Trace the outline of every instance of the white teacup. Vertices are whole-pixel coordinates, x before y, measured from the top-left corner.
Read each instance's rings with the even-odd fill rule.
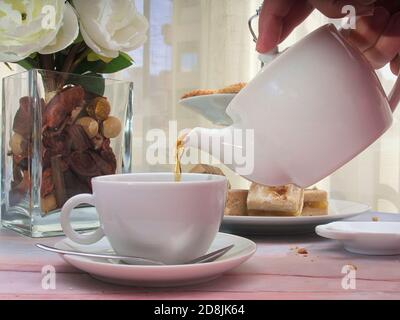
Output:
[[[82,244],[92,244],[106,236],[114,250],[120,255],[137,256],[149,259],[161,261],[168,264],[176,264],[188,261],[206,253],[217,233],[222,220],[226,194],[227,183],[225,177],[214,175],[183,173],[181,182],[175,182],[173,173],[134,173],[96,177],[92,179],[93,194],[82,194],[72,197],[64,204],[61,214],[61,224],[65,235],[73,241]],[[95,206],[102,226],[91,234],[80,234],[72,229],[70,221],[70,214],[73,208],[84,203]]]

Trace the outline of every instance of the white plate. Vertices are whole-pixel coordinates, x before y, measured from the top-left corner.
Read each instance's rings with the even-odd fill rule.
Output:
[[[212,280],[220,276],[224,273],[238,266],[251,257],[256,252],[256,244],[248,239],[233,235],[221,233],[218,233],[209,250],[209,252],[234,243],[234,247],[223,256],[213,262],[187,265],[149,266],[120,264],[112,260],[108,260],[75,256],[69,255],[61,255],[65,261],[77,268],[90,274],[95,278],[103,281],[117,284],[146,287],[170,287],[196,284]],[[70,239],[65,239],[59,242],[55,246],[60,249],[75,250],[90,252],[113,252],[107,239],[104,238],[96,244],[88,245],[81,245],[73,243]]]
[[[329,199],[329,203],[328,214],[320,216],[305,216],[289,217],[267,216],[224,216],[223,222],[221,226],[221,231],[239,234],[264,235],[289,235],[293,234],[314,232],[315,227],[320,224],[323,224],[352,217],[369,211],[370,207],[367,205],[350,201]]]
[[[323,225],[316,226],[316,233],[321,236],[326,238],[338,240],[342,242],[346,250],[355,253],[371,255],[400,255],[400,222],[383,222],[379,221],[375,222],[369,222],[344,221],[340,222],[335,222]]]
[[[204,95],[191,97],[179,100],[181,104],[202,115],[207,119],[213,123],[217,125],[222,125],[227,126],[233,124],[232,120],[226,113],[226,109],[230,102],[234,98],[235,94],[212,94],[208,95]]]

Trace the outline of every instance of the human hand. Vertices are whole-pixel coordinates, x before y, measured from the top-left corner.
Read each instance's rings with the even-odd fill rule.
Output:
[[[259,35],[257,43],[257,51],[261,53],[265,53],[271,50],[285,39],[293,30],[297,26],[306,19],[313,10],[317,9],[326,16],[330,18],[341,18],[347,14],[342,12],[342,7],[349,4],[354,6],[357,14],[356,29],[351,29],[341,30],[341,32],[348,40],[362,51],[374,68],[380,68],[390,62],[392,72],[397,75],[400,70],[400,3],[396,0],[277,0],[265,0],[260,14],[259,23]]]

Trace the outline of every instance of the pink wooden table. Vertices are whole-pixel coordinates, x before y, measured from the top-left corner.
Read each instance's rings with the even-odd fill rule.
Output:
[[[0,299],[7,299],[373,299],[400,299],[400,256],[372,257],[346,253],[337,242],[323,239],[313,235],[290,238],[278,237],[270,238],[262,237],[253,238],[259,246],[256,254],[246,263],[213,282],[182,288],[156,289],[125,287],[106,284],[92,278],[67,264],[55,254],[43,252],[33,245],[37,240],[24,237],[5,229],[0,229]],[[41,270],[44,265],[54,265],[56,272],[56,290],[43,290],[41,284],[42,279]],[[356,289],[342,289],[342,280],[345,275],[341,273],[344,265],[352,265],[356,267]],[[295,246],[307,248],[308,256],[296,253]],[[41,243],[54,244],[59,238],[39,239]]]

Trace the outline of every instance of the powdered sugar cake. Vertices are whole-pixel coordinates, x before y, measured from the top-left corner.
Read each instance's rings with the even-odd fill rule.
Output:
[[[256,183],[252,183],[248,194],[247,201],[248,215],[266,215],[289,216],[297,216],[301,214],[303,208],[304,190],[292,184],[278,187],[274,187],[264,186]]]

